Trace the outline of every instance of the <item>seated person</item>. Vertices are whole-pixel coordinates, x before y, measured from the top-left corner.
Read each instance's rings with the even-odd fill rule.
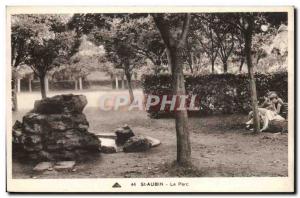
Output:
[[[283,100],[278,97],[277,93],[272,91],[273,92],[269,92],[264,102],[258,109],[259,118],[261,119],[263,126],[261,130],[260,129],[261,132],[264,131],[268,128],[270,121],[275,120],[280,121],[284,121],[285,119],[281,116],[279,114],[281,110],[282,104],[283,106]],[[250,119],[247,123],[246,121],[246,128],[252,130],[254,129],[250,129],[250,127],[253,123],[253,113],[252,111],[249,113]]]
[[[272,111],[277,112],[278,115],[281,111],[281,109],[283,105],[283,101],[282,99],[278,97],[277,93],[273,91],[272,91],[267,94],[267,97],[265,97],[265,101],[264,102],[260,107],[261,108],[265,108]]]

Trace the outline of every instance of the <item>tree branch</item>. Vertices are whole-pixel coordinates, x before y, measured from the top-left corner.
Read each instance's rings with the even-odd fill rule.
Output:
[[[172,47],[175,43],[175,41],[173,37],[171,36],[170,31],[167,24],[166,25],[162,16],[164,15],[162,14],[151,14],[158,29],[161,35],[164,42],[168,48]]]

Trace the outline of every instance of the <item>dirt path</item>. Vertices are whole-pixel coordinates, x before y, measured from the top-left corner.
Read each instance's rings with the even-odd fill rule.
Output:
[[[225,116],[215,116],[203,118],[190,118],[189,125],[191,134],[192,152],[193,163],[201,173],[201,176],[210,177],[231,176],[287,176],[288,158],[287,159],[288,147],[288,139],[287,134],[278,134],[262,133],[258,135],[251,135],[244,130],[241,124],[245,121],[246,116],[242,115],[227,115]],[[128,153],[102,154],[93,161],[82,163],[78,163],[75,172],[61,172],[49,171],[38,175],[32,172],[33,164],[26,164],[14,161],[13,166],[13,174],[14,178],[28,178],[32,177],[43,178],[79,178],[142,177],[164,177],[175,176],[165,167],[176,159],[176,150],[175,127],[173,119],[161,119],[157,120],[148,118],[146,113],[138,111],[128,112],[104,112],[94,108],[86,108],[85,113],[90,123],[90,131],[96,133],[112,132],[119,126],[127,124],[131,127],[136,134],[149,135],[162,141],[161,145],[144,153]],[[24,112],[21,112],[13,118],[20,118]]]

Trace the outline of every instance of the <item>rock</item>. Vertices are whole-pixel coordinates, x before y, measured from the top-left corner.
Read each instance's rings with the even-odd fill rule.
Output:
[[[116,153],[117,151],[117,147],[114,139],[110,138],[99,138],[99,139],[101,142],[101,147],[100,149],[102,153]]]
[[[276,133],[280,132],[284,133],[288,132],[288,122],[286,121],[279,121],[274,120],[270,121],[268,129],[265,131],[268,132]]]
[[[151,144],[149,140],[146,138],[142,136],[135,136],[130,138],[127,140],[123,147],[123,151],[126,152],[141,152],[149,150],[151,148]]]
[[[73,170],[75,166],[76,162],[75,164],[75,161],[60,161],[58,162],[54,165],[54,169],[57,170]]]
[[[36,102],[34,109],[23,117],[23,123],[16,122],[13,128],[13,136],[15,140],[12,142],[18,142],[18,147],[16,147],[14,143],[13,151],[16,157],[21,150],[28,159],[35,161],[42,161],[47,160],[51,161],[64,160],[74,160],[86,158],[86,156],[94,156],[93,153],[99,153],[101,144],[101,142],[95,134],[88,132],[89,123],[82,111],[87,102],[84,95],[60,95],[40,100]]]
[[[117,151],[115,147],[111,146],[101,146],[101,152],[104,153],[110,154],[111,153],[116,153]]]
[[[22,123],[18,120],[16,120],[15,124],[13,126],[13,130],[21,130],[22,128]]]
[[[48,133],[54,130],[57,131],[67,131],[65,130],[76,128],[84,130],[88,129],[89,125],[89,124],[84,114],[53,114],[45,115],[33,113],[27,113],[23,118],[23,130],[26,132],[38,134],[44,133]]]
[[[151,144],[151,147],[155,147],[160,145],[161,144],[160,140],[153,138],[149,136],[144,137],[147,139],[148,139]]]
[[[96,134],[98,138],[105,138],[116,139],[116,134],[112,132],[108,133],[98,133]]]
[[[119,128],[115,131],[116,137],[116,141],[117,145],[122,145],[130,138],[134,136],[134,134],[132,130],[131,130],[129,126],[125,126],[121,128]]]
[[[41,100],[37,100],[34,105],[34,109],[31,111],[35,113],[46,114],[51,114],[72,113],[81,113],[86,105],[87,104],[87,100],[85,96],[83,95],[77,95],[69,94],[67,95],[58,95],[50,98],[46,98]]]
[[[37,164],[33,169],[35,171],[41,172],[44,171],[51,169],[53,165],[51,162],[41,162]]]
[[[13,126],[12,130],[13,144],[21,144],[23,140],[22,139],[22,124],[21,122],[17,120]]]

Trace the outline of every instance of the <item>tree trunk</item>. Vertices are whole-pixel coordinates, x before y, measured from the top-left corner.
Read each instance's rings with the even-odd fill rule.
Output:
[[[227,61],[225,62],[223,62],[224,73],[227,73],[228,72],[228,68]]]
[[[215,62],[212,58],[211,63],[212,69],[212,73],[215,73],[214,62]]]
[[[249,25],[249,28],[244,32],[245,40],[245,52],[248,69],[249,78],[250,86],[251,99],[252,105],[253,117],[254,133],[258,133],[260,130],[260,125],[258,111],[257,97],[256,86],[254,75],[253,66],[251,56],[251,52],[252,34],[252,28],[251,30],[252,25]]]
[[[134,100],[134,96],[132,88],[131,80],[131,76],[130,72],[126,71],[125,72],[126,77],[128,84],[128,88],[130,99],[130,104],[132,104]]]
[[[186,108],[185,110],[175,111],[175,122],[176,126],[177,144],[177,162],[179,165],[186,166],[191,164],[191,149],[189,136],[188,125],[188,116]],[[183,63],[182,50],[184,49],[173,48],[169,50],[171,55],[172,76],[173,94],[177,96],[186,95],[185,85],[183,71]]]
[[[30,77],[28,80],[29,93],[30,92],[32,92],[32,88],[31,81],[32,81]]]
[[[125,86],[124,77],[122,77],[122,81],[121,88],[124,89],[125,89]]]
[[[242,72],[242,68],[244,64],[244,58],[242,58],[240,63],[239,70],[240,74]]]
[[[45,80],[45,76],[39,76],[40,82],[41,91],[41,95],[43,99],[47,97],[46,94]]]
[[[194,73],[193,70],[193,65],[194,67],[193,60],[192,56],[194,56],[192,54],[194,53],[190,52],[188,56],[188,61],[190,69],[192,74]]]
[[[76,78],[74,81],[75,88],[74,86],[75,91],[76,90],[78,90],[78,84]]]
[[[12,111],[17,111],[18,109],[17,94],[17,79],[13,74],[12,85]]]
[[[172,73],[171,57],[171,54],[169,53],[171,53],[169,49],[167,48],[166,47],[166,51],[168,63],[168,72],[171,73]]]
[[[172,79],[173,93],[177,96],[186,95],[185,84],[183,72],[183,52],[186,47],[187,35],[189,30],[191,15],[187,13],[185,19],[183,22],[182,32],[179,40],[175,40],[172,36],[169,28],[167,23],[164,19],[162,14],[152,14],[156,25],[159,30],[168,52],[169,69],[171,69]],[[191,149],[189,136],[188,125],[188,120],[187,109],[175,111],[175,119],[177,142],[177,164],[181,166],[188,167],[191,163]]]

